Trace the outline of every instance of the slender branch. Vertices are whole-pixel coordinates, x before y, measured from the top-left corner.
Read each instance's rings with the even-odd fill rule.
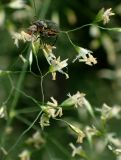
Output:
[[[85,27],[95,25],[91,23],[89,24],[87,24],[73,29],[65,31],[60,31],[60,33],[68,33],[72,32],[77,31]]]
[[[22,86],[24,79],[25,75],[26,71],[25,73],[26,69],[27,71],[28,63],[24,63],[20,76],[17,84],[17,88],[19,91],[22,87]],[[14,98],[11,105],[10,112],[13,112],[16,107],[20,96],[20,91],[19,93],[16,89],[15,93]],[[13,117],[10,117],[10,115],[7,121],[5,129],[9,126],[11,125]],[[2,146],[4,146],[5,141],[6,137],[6,135],[7,134],[3,133],[2,137],[1,140],[2,138],[1,145]],[[30,46],[28,50],[27,56],[28,56],[30,52],[31,46]],[[11,85],[13,86],[13,83],[10,78]]]
[[[43,81],[45,77],[45,75],[46,77],[49,72],[46,72],[48,73],[44,73],[46,74],[42,76],[41,79],[41,86],[42,98],[42,104],[44,104],[44,98],[45,100],[44,94],[43,85]]]
[[[13,146],[8,150],[8,154],[7,155],[3,160],[5,160],[7,157],[14,149],[20,141],[25,134],[33,127],[35,123],[38,119],[40,116],[42,112],[41,110],[39,113],[29,127],[25,130],[23,132],[19,137]]]

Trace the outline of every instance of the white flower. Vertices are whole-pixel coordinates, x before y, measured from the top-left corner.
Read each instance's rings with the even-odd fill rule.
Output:
[[[106,10],[103,14],[103,23],[105,24],[109,22],[110,20],[110,18],[109,17],[114,15],[116,14],[112,12],[112,8],[110,8]]]
[[[54,118],[58,116],[61,117],[63,115],[62,110],[62,108],[58,106],[58,102],[52,97],[51,98],[52,102],[47,102],[47,105],[50,106],[50,110],[49,108],[50,112],[48,113],[52,113],[50,115]]]
[[[106,135],[106,141],[107,139],[109,143],[112,144],[117,148],[121,148],[121,139],[117,138],[115,133],[110,133]]]
[[[74,106],[75,108],[82,107],[83,106],[85,102],[85,97],[84,99],[85,95],[84,93],[80,93],[79,90],[76,94],[72,95],[69,93],[68,96],[70,98],[68,98],[62,102],[60,106],[65,107],[70,107]]]
[[[33,137],[28,138],[26,142],[28,144],[32,144],[36,147],[34,148],[40,148],[40,145],[44,143],[45,143],[45,141],[41,135],[39,131],[35,132],[32,136]]]
[[[74,60],[73,59],[73,63],[77,60],[79,60],[79,62],[85,62],[85,64],[89,65],[93,66],[92,65],[97,63],[96,57],[95,59],[92,55],[93,52],[84,48],[76,46],[75,48],[78,53],[78,54]]]
[[[118,158],[118,160],[120,156],[121,159],[121,148],[117,148],[113,147],[110,145],[108,145],[108,149],[112,151],[116,156],[119,156]]]
[[[101,111],[101,118],[102,120],[106,120],[110,119],[114,117],[118,119],[121,118],[121,114],[120,116],[121,112],[121,110],[120,106],[109,107],[107,104],[103,104]]]
[[[67,62],[68,59],[61,61],[60,62],[60,57],[58,57],[58,58],[52,61],[51,63],[52,67],[52,71],[55,72],[56,71],[60,71],[68,65]]]
[[[50,65],[49,70],[52,74],[53,81],[54,80],[56,80],[56,73],[57,71],[63,74],[65,74],[66,78],[69,78],[68,74],[63,71],[62,69],[66,67],[68,65],[67,62],[68,59],[61,61],[60,62],[60,57],[56,58],[52,51],[54,48],[55,50],[55,47],[50,45],[46,45],[48,44],[44,45],[42,49],[45,57],[46,57],[47,60],[49,64]]]
[[[25,7],[25,1],[23,0],[14,0],[8,4],[9,7],[15,9],[20,9]]]
[[[71,94],[68,94],[69,97],[68,102],[69,100],[71,104],[72,103],[76,108],[78,107],[82,107],[84,103],[84,99],[85,95],[84,93],[80,93],[79,90],[77,93],[71,96]]]
[[[13,32],[11,33],[13,40],[14,38],[14,43],[18,48],[19,44],[19,41],[22,40],[24,42],[29,41],[33,41],[34,39],[35,38],[31,35],[30,35],[27,33],[23,31],[19,32],[21,33]]]
[[[7,116],[6,106],[4,105],[3,104],[0,108],[0,118],[6,118]]]
[[[94,127],[96,126],[89,127],[91,126],[86,126],[85,131],[86,135],[87,135],[91,137],[98,134],[100,132]]]
[[[101,119],[103,120],[110,119],[111,113],[111,106],[110,108],[107,104],[103,104],[101,111]]]
[[[69,123],[68,122],[69,127],[77,134],[77,143],[83,143],[83,139],[85,138],[85,135],[83,131],[77,127]]]
[[[115,106],[111,108],[113,109],[111,111],[112,117],[114,117],[118,119],[120,119],[121,117],[121,107],[119,106]]]
[[[45,113],[43,113],[40,119],[40,122],[39,122],[42,129],[44,129],[45,126],[49,126],[50,124],[49,119],[51,118]]]
[[[57,107],[58,106],[58,102],[52,97],[49,98],[53,101],[52,102],[48,101],[47,104],[48,105],[53,107]]]
[[[46,106],[41,106],[41,107],[43,111],[43,113],[40,120],[40,124],[42,128],[42,130],[45,126],[49,126],[50,124],[49,120],[50,118],[54,118],[59,116],[60,118],[63,114],[62,111],[62,107],[59,106],[57,101],[52,97],[51,98],[52,102],[50,102],[48,101]]]
[[[66,67],[68,64],[67,63],[68,59],[61,61],[60,62],[60,57],[56,58],[58,59],[53,59],[51,62],[51,64],[49,70],[52,74],[53,80],[56,80],[56,73],[57,71],[63,74],[65,74],[66,78],[69,78],[68,74],[63,71],[62,69]]]
[[[51,98],[52,102],[47,102],[47,106],[45,107],[44,108],[44,112],[48,114],[50,118],[51,117],[54,118],[58,116],[61,117],[63,115],[62,112],[62,108],[58,106],[58,102],[52,97]]]
[[[24,150],[19,154],[20,160],[30,160],[30,152],[28,150]]]
[[[23,63],[26,63],[27,61],[23,55],[21,53],[19,56]]]
[[[82,151],[82,147],[81,146],[77,147],[73,145],[75,144],[71,143],[69,145],[72,149],[73,150],[72,153],[72,157],[74,157],[76,155],[80,155]]]
[[[56,48],[56,47],[49,45],[45,44],[47,45],[44,45],[43,49],[42,49],[45,57],[50,65],[51,65],[51,61],[52,61],[57,58],[55,56],[52,51],[52,50]]]

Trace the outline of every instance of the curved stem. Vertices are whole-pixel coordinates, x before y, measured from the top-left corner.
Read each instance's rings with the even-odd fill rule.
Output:
[[[33,127],[35,123],[38,119],[40,116],[42,112],[41,110],[39,113],[29,127],[25,130],[23,132],[19,137],[13,146],[8,150],[8,154],[7,155],[3,160],[5,160],[10,153],[11,151],[12,153],[12,151],[17,145],[24,135]]]
[[[72,45],[75,49],[75,45],[70,38],[69,34],[67,33],[69,32],[64,33],[66,34],[69,41]]]
[[[43,84],[43,80],[45,77],[49,72],[46,72],[48,73],[44,73],[46,74],[42,76],[41,79],[41,86],[42,98],[42,104],[44,104],[44,99],[45,99],[44,95]]]
[[[17,90],[15,91],[15,95],[13,101],[11,105],[11,110],[9,111],[14,111],[14,110],[16,107],[20,96],[20,92],[18,92],[18,90],[20,91],[22,87],[26,71],[28,67],[28,63],[24,63],[19,79],[17,85]],[[42,6],[40,15],[42,15],[39,17],[44,18],[46,14],[50,4],[51,0],[47,0],[43,3],[43,6]],[[29,127],[29,128],[26,129],[22,134],[17,141],[9,151],[9,152],[13,150],[13,149],[19,141],[32,127],[41,114],[42,110],[37,116],[33,122]],[[4,147],[7,134],[6,136],[5,131],[3,131],[3,137],[1,137],[2,141],[1,146],[3,146]],[[9,118],[6,125],[5,129],[10,126],[13,120],[13,117],[9,117]],[[30,45],[28,51],[27,56],[29,56],[31,48],[31,47]]]
[[[85,27],[90,26],[96,26],[101,29],[104,30],[110,31],[121,32],[121,28],[119,27],[108,28],[97,25],[97,24],[90,23],[85,25],[69,30],[65,31],[60,31],[60,33],[62,33],[66,34],[72,32],[77,31]]]
[[[28,63],[24,63],[20,76],[18,81],[17,86],[16,88],[20,90],[22,87],[22,86],[24,79],[25,75],[26,71],[25,73],[26,69],[27,71]],[[14,96],[14,98],[11,105],[10,112],[13,112],[16,107],[20,96],[20,91],[19,93],[16,89]],[[5,129],[6,128],[11,125],[13,117],[10,117],[10,115],[7,121],[6,125]],[[5,132],[4,134],[3,132],[3,137],[0,139],[2,139],[1,146],[3,147],[5,142],[6,136]],[[29,47],[27,55],[28,56],[30,52],[31,47]],[[13,83],[14,82],[10,81],[12,86],[13,88]]]
[[[91,23],[89,24],[88,24],[78,27],[77,28],[65,31],[60,31],[60,33],[68,33],[72,32],[77,31],[85,27],[95,25]]]

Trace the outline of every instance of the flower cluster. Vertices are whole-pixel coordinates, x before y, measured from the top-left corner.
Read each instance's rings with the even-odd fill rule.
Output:
[[[68,97],[64,102],[61,103],[62,108],[64,106],[75,106],[75,108],[80,107],[82,107],[84,103],[84,99],[85,95],[84,93],[80,93],[79,90],[77,93],[71,96],[70,92],[68,95],[69,99]]]
[[[45,141],[41,135],[39,131],[35,132],[32,136],[33,137],[28,138],[26,141],[27,144],[33,144],[34,147],[38,149],[39,149],[41,145],[45,143]]]
[[[15,9],[20,9],[25,8],[25,1],[23,0],[14,0],[9,3],[8,4],[9,7]]]
[[[107,139],[109,144],[108,145],[108,149],[114,153],[116,155],[117,159],[118,160],[120,160],[121,158],[121,139],[117,138],[116,139],[115,133],[111,133],[107,135]]]
[[[91,137],[99,134],[99,132],[95,126],[89,127],[91,126],[86,126],[85,131],[86,135]]]
[[[75,47],[75,48],[78,54],[74,60],[72,61],[75,62],[77,60],[79,60],[79,62],[85,62],[85,64],[92,66],[92,65],[97,63],[96,57],[95,59],[92,54],[93,52],[84,48],[76,46]]]
[[[30,152],[27,150],[23,150],[19,155],[20,160],[30,160]]]
[[[49,72],[52,73],[52,79],[55,80],[56,80],[56,72],[59,72],[65,75],[67,79],[68,77],[69,79],[69,77],[67,73],[63,71],[63,68],[67,67],[68,63],[67,64],[68,59],[61,61],[59,56],[57,59],[53,53],[53,49],[57,48],[55,46],[47,45],[48,44],[44,45],[42,51],[43,49],[44,56],[46,57],[48,64],[49,62],[50,67],[49,68]]]
[[[105,11],[103,7],[98,13],[96,16],[95,20],[93,21],[97,23],[98,22],[103,21],[103,23],[104,25],[108,23],[109,23],[110,19],[110,16],[112,16],[116,14],[112,12],[112,8],[110,8],[106,10]]]
[[[65,75],[67,79],[68,78],[69,78],[68,74],[67,73],[63,71],[63,67],[64,68],[68,66],[67,60],[68,62],[68,59],[66,59],[62,61],[61,61],[59,56],[57,59],[53,52],[53,48],[54,49],[57,47],[53,46],[46,44],[45,44],[41,46],[41,48],[43,51],[43,53],[46,59],[50,66],[49,68],[49,72],[52,73],[52,79],[55,80],[56,80],[56,72],[59,72]],[[19,42],[20,40],[24,42],[32,42],[32,50],[35,54],[36,50],[35,52],[36,48],[36,43],[37,39],[36,36],[32,35],[34,34],[31,35],[23,31],[20,32],[22,33],[18,33],[12,32],[12,38],[14,39],[14,43],[18,48],[19,46]],[[20,55],[20,57],[24,62],[25,60],[23,57],[23,56]]]
[[[82,130],[75,126],[69,123],[68,122],[69,127],[77,134],[77,143],[82,143],[84,138],[85,138],[85,134]]]
[[[51,64],[51,62],[56,59],[55,55],[53,53],[53,49],[57,49],[55,48],[57,47],[45,44],[42,49],[45,57],[47,61],[49,64],[50,66]]]
[[[30,35],[27,33],[23,31],[19,32],[21,33],[13,32],[11,33],[13,40],[14,38],[14,43],[18,48],[19,46],[19,42],[20,40],[24,42],[30,41],[29,42],[36,40],[35,39],[35,37],[31,35]]]
[[[81,156],[82,154],[83,152],[84,154],[84,151],[81,146],[76,147],[73,143],[70,143],[69,145],[72,149],[72,156],[73,158],[76,154],[77,155]]]
[[[43,113],[40,119],[40,125],[42,129],[46,126],[49,126],[50,124],[49,119],[51,118],[55,118],[59,116],[60,117],[63,115],[62,110],[63,109],[59,106],[57,101],[52,97],[51,98],[52,102],[48,101],[46,106],[41,106],[41,107],[43,111]]]
[[[109,17],[114,15],[116,14],[112,12],[112,8],[110,8],[106,10],[103,14],[103,23],[105,24],[109,23],[110,19]]]
[[[118,119],[121,118],[121,115],[120,117],[121,113],[121,109],[120,106],[117,106],[111,107],[106,104],[103,104],[101,111],[101,119],[105,121],[110,119],[114,117]]]
[[[69,75],[61,69],[65,68],[68,64],[67,65],[67,61],[68,59],[61,61],[59,56],[58,58],[51,61],[51,64],[49,70],[52,74],[52,79],[55,80],[56,80],[56,73],[57,71],[65,75],[67,79],[68,77],[69,79]]]

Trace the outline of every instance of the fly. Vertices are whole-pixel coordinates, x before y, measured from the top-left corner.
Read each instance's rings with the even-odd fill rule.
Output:
[[[32,24],[28,29],[28,34],[33,35],[31,36],[35,35],[34,36],[38,38],[36,39],[40,38],[40,41],[43,43],[45,43],[45,41],[49,40],[52,41],[52,39],[55,39],[54,42],[53,46],[54,45],[58,37],[59,31],[59,27],[56,23],[51,21],[52,20],[37,20],[32,23]],[[35,1],[33,0],[33,4],[35,12],[35,15],[37,15],[36,6]]]
[[[34,21],[30,27],[28,29],[28,34],[37,36],[37,40],[39,37],[43,42],[44,44],[46,38],[47,41],[47,39],[55,37],[55,40],[53,45],[54,45],[57,39],[59,32],[59,28],[57,24],[49,20],[36,20],[38,21]]]
[[[40,36],[47,37],[52,37],[57,36],[59,32],[59,28],[57,24],[49,20],[38,20],[32,23],[32,24],[28,29],[28,33],[32,35],[35,34],[33,35],[40,34]]]

